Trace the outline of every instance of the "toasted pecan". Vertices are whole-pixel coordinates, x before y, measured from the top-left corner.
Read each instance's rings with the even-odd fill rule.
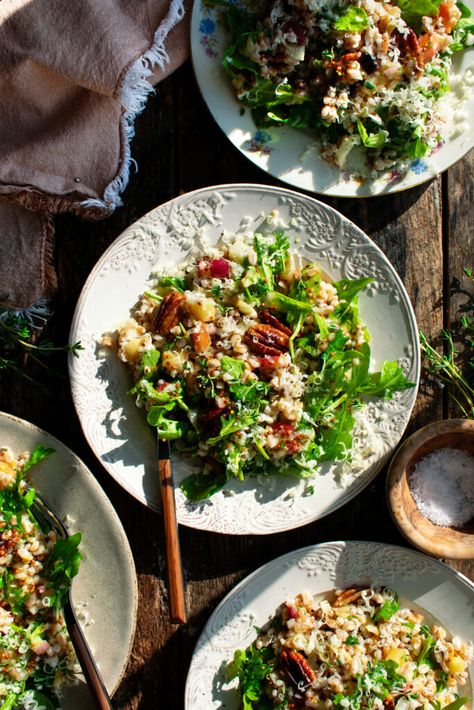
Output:
[[[161,335],[166,336],[170,331],[174,327],[179,324],[179,314],[181,306],[186,299],[185,296],[177,291],[170,291],[164,298],[160,305],[156,310],[153,316],[152,321],[153,328]]]
[[[280,654],[280,661],[284,669],[291,680],[298,690],[303,691],[310,685],[313,683],[316,678],[315,672],[309,664],[306,658],[300,653],[294,650],[284,649]]]
[[[269,309],[264,309],[259,312],[259,318],[262,323],[267,324],[272,326],[286,335],[291,336],[293,331],[288,327],[281,322]]]
[[[280,355],[289,349],[289,336],[285,333],[270,325],[266,324],[258,324],[249,328],[244,335],[244,340],[247,344],[257,355],[264,356],[266,355],[271,356]]]

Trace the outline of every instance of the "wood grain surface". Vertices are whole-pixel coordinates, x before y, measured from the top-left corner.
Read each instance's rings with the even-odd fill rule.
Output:
[[[70,446],[90,467],[117,510],[130,541],[136,563],[140,596],[137,633],[126,674],[113,699],[117,710],[182,709],[184,685],[193,648],[209,615],[232,586],[254,569],[281,554],[309,544],[340,539],[360,539],[407,545],[390,518],[385,499],[385,471],[350,503],[321,520],[295,531],[269,536],[233,537],[180,528],[181,550],[186,582],[187,624],[178,628],[169,622],[166,576],[165,546],[162,519],[126,494],[103,470],[86,443],[73,407],[65,362],[61,366],[65,379],[55,384],[54,399],[47,400],[36,387],[13,380],[5,383],[1,396],[2,409],[29,420],[46,429]],[[104,222],[87,223],[68,216],[57,217],[56,264],[59,280],[56,312],[48,328],[48,335],[58,341],[66,341],[75,304],[85,279],[101,254],[124,228],[157,205],[181,193],[207,185],[232,182],[278,183],[239,154],[217,127],[201,99],[189,63],[160,85],[139,119],[132,151],[139,167],[123,197],[125,205]],[[446,174],[421,186],[402,193],[377,198],[354,200],[323,199],[355,222],[382,248],[403,280],[414,307],[419,325],[431,341],[438,341],[441,329],[458,318],[457,310],[466,299],[456,284],[461,279],[463,266],[474,266],[474,241],[472,223],[474,157],[472,153]],[[425,424],[452,414],[441,390],[423,381],[407,434]],[[474,579],[473,561],[448,562],[453,567]]]

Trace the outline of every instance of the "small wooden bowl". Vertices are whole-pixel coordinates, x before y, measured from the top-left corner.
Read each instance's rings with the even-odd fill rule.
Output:
[[[448,447],[463,450],[474,455],[474,420],[454,419],[435,422],[424,427],[408,438],[397,451],[391,462],[387,476],[387,498],[393,518],[400,530],[412,544],[423,551],[436,556],[454,559],[463,559],[474,558],[474,525],[472,521],[462,528],[441,527],[434,524],[420,512],[412,496],[409,484],[409,475],[418,461],[435,450]]]

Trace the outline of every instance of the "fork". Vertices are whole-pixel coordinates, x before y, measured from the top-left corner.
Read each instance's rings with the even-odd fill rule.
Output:
[[[71,602],[71,591],[70,588],[62,608],[67,629],[92,697],[98,710],[113,710],[113,706],[89,647],[78,622]],[[65,539],[69,537],[68,531],[60,519],[55,513],[36,492],[36,496],[31,507],[33,513],[39,524],[48,529],[53,529],[59,537]]]

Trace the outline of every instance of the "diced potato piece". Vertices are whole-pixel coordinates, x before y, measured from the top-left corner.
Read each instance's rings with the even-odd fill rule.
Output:
[[[465,671],[467,666],[466,661],[459,656],[455,655],[449,660],[448,665],[449,672],[453,674],[458,673]]]
[[[396,647],[392,647],[389,651],[387,655],[385,656],[385,660],[389,660],[393,661],[399,665],[403,664],[407,659],[407,655],[405,649]]]
[[[139,349],[142,344],[142,338],[135,338],[123,344],[123,351],[128,361],[133,361],[137,360],[140,355]]]
[[[244,315],[248,315],[257,318],[257,313],[255,309],[252,305],[248,303],[239,296],[236,297],[235,304],[236,308]]]
[[[204,322],[210,322],[214,320],[216,316],[216,308],[215,303],[211,300],[206,298],[202,298],[195,301],[187,302],[186,306],[189,314],[197,320]]]

